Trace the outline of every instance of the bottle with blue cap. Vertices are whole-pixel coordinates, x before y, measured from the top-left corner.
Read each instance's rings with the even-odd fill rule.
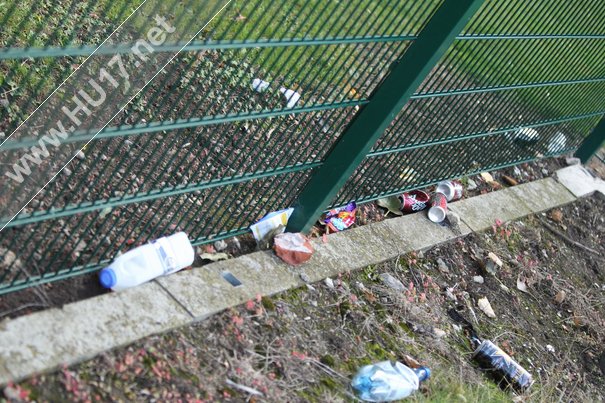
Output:
[[[419,384],[430,377],[430,369],[426,367],[422,367],[414,369],[410,368],[399,362],[384,361],[378,363],[362,367],[354,377],[351,383],[351,385],[361,400],[375,402],[392,401],[402,399],[408,397],[419,388]]]
[[[100,282],[103,287],[116,291],[137,286],[160,276],[168,275],[180,270],[192,264],[196,255],[187,235],[183,231],[167,237],[163,237],[134,249],[120,256],[113,261],[111,265],[102,270],[99,275]]]

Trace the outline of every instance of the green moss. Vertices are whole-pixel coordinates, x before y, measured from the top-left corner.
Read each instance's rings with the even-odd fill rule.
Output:
[[[382,361],[386,360],[394,358],[393,357],[393,355],[388,351],[383,348],[380,344],[376,343],[368,343],[366,346],[366,351],[373,357],[377,360],[381,360]]]
[[[339,312],[341,316],[341,317],[345,317],[351,310],[351,303],[350,305],[349,301],[342,301],[338,306]]]
[[[379,282],[379,275],[374,265],[369,265],[362,270],[362,278],[367,281],[374,282]]]
[[[325,376],[320,379],[320,383],[328,389],[331,390],[339,390],[341,385],[332,378]]]
[[[262,306],[268,311],[274,311],[275,309],[275,305],[271,298],[269,297],[263,296],[261,300]]]
[[[330,355],[325,355],[320,358],[320,362],[330,367],[334,367],[335,365],[335,359]]]

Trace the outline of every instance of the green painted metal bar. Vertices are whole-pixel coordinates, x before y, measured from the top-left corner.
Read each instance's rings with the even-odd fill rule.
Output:
[[[257,48],[280,47],[333,45],[341,45],[367,43],[384,43],[416,40],[416,35],[393,35],[391,36],[365,36],[310,38],[272,39],[238,40],[196,41],[189,43],[164,44],[154,48],[154,52],[175,52],[182,49],[182,52],[195,52],[209,50],[242,49]],[[0,52],[0,60],[13,59],[42,58],[74,56],[88,56],[94,53],[98,55],[127,54],[132,52],[132,44],[122,44],[114,46],[103,46],[95,52],[96,46],[83,46],[36,48],[8,48]]]
[[[373,95],[370,101],[356,117],[326,158],[322,167],[315,172],[300,196],[288,224],[288,231],[308,231],[320,214],[331,201],[399,111],[409,100],[422,81],[445,53],[456,37],[482,4],[484,0],[446,0],[435,13],[403,56]]]
[[[565,85],[589,84],[594,83],[605,82],[605,77],[600,77],[596,78],[554,81],[549,81],[521,84],[470,88],[466,89],[459,89],[448,91],[418,93],[412,96],[410,99],[416,99],[431,98],[449,96],[472,94],[503,91],[547,87]]]
[[[544,34],[540,35],[538,34],[522,35],[518,34],[506,35],[500,35],[496,34],[492,35],[470,34],[460,35],[455,39],[459,40],[527,40],[556,39],[568,39],[577,40],[581,39],[598,40],[605,39],[605,35],[600,35],[564,34]]]
[[[163,198],[176,196],[203,190],[227,186],[253,180],[313,169],[321,166],[322,162],[315,162],[313,163],[307,163],[294,166],[268,170],[264,172],[259,172],[204,182],[154,190],[137,194],[130,194],[118,197],[107,199],[99,199],[94,202],[86,202],[78,204],[66,206],[64,208],[39,211],[32,214],[21,214],[5,226],[8,228],[63,217],[111,208]]]
[[[174,52],[182,49],[182,52],[192,52],[210,50],[298,46],[338,45],[345,44],[354,44],[370,42],[394,42],[415,40],[417,37],[413,35],[395,35],[389,36],[345,37],[307,38],[297,38],[277,40],[271,39],[242,40],[194,41],[183,47],[184,44],[164,44],[153,49],[158,52]],[[13,47],[0,51],[0,60],[38,58],[88,56],[95,52],[96,46],[69,46],[63,47],[29,48]],[[605,35],[580,35],[576,34],[564,35],[478,35],[461,35],[456,37],[457,40],[465,41],[470,40],[524,40],[563,39],[578,40],[582,39],[599,40],[605,40]],[[115,46],[103,46],[94,53],[99,55],[120,54],[128,54],[132,49],[132,45],[123,44]]]
[[[295,113],[305,113],[367,104],[368,100],[359,100],[319,105],[288,110],[256,112],[237,114],[226,116],[214,116],[201,118],[185,119],[174,121],[165,121],[116,127],[108,127],[95,136],[95,131],[76,132],[60,143],[84,142],[94,138],[95,140],[152,133],[156,132],[183,129],[215,124],[287,115]],[[411,96],[410,99],[420,99],[490,92],[504,91],[564,85],[574,85],[604,82],[605,78],[599,78],[557,81],[478,88],[437,92],[418,93]],[[0,150],[11,150],[30,147],[37,144],[37,139],[25,139],[18,141],[8,141],[1,146]]]
[[[491,136],[506,133],[520,128],[516,125],[495,130],[475,133],[465,134],[453,137],[432,140],[428,140],[418,143],[412,143],[397,147],[377,149],[367,154],[368,158],[376,157],[389,154],[398,153],[434,145],[441,145],[471,139]],[[605,111],[599,111],[597,112],[554,119],[533,123],[525,124],[522,125],[523,128],[536,128],[587,119],[603,115]]]
[[[582,143],[578,149],[575,154],[583,163],[587,163],[597,152],[605,143],[605,115],[589,135]]]
[[[128,136],[189,128],[241,121],[276,117],[280,116],[359,106],[367,104],[368,100],[356,100],[354,101],[349,101],[316,105],[307,107],[299,107],[291,109],[269,110],[257,112],[241,113],[219,116],[211,116],[199,118],[185,119],[181,119],[174,121],[162,121],[115,127],[108,127],[95,135],[96,131],[74,132],[74,134],[61,141],[62,144],[77,142],[85,142],[92,139],[99,140],[111,138]],[[31,147],[37,144],[38,140],[32,138],[16,141],[9,140],[0,146],[0,151],[11,150]]]

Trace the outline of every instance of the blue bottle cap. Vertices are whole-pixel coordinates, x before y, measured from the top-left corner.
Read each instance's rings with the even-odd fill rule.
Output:
[[[414,371],[418,377],[420,382],[424,381],[429,378],[430,378],[431,372],[429,368],[427,367],[421,367],[414,370]]]
[[[117,279],[114,271],[110,268],[105,268],[100,272],[99,277],[100,282],[103,287],[109,289],[113,287],[117,283]]]

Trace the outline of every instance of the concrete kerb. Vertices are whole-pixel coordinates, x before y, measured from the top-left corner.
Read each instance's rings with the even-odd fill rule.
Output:
[[[0,385],[25,378],[37,373],[52,370],[64,364],[70,365],[84,360],[104,351],[134,342],[144,337],[191,323],[260,295],[275,294],[304,284],[300,275],[304,273],[312,283],[344,272],[358,269],[397,257],[415,250],[423,250],[468,234],[490,228],[496,220],[509,221],[574,201],[576,197],[551,178],[452,203],[449,208],[461,216],[460,232],[430,222],[424,214],[414,214],[383,221],[331,235],[325,244],[322,239],[313,240],[316,252],[308,263],[296,268],[288,266],[268,251],[258,252],[173,275],[142,286],[117,293],[108,294],[67,305],[61,309],[52,309],[13,319],[0,322]]]
[[[188,323],[193,319],[187,312],[155,283],[149,283],[122,293],[112,293],[66,305],[61,309],[52,309],[0,322],[0,368],[4,365],[9,375],[1,374],[0,384],[4,384],[11,380],[18,380],[34,374],[52,369],[64,364],[73,364],[92,357],[104,351],[127,344],[144,337],[169,330]]]
[[[581,197],[590,195],[596,192],[599,192],[605,195],[605,181],[599,178],[595,178],[586,168],[580,165],[574,165],[557,171],[556,176],[558,181],[577,197]]]

